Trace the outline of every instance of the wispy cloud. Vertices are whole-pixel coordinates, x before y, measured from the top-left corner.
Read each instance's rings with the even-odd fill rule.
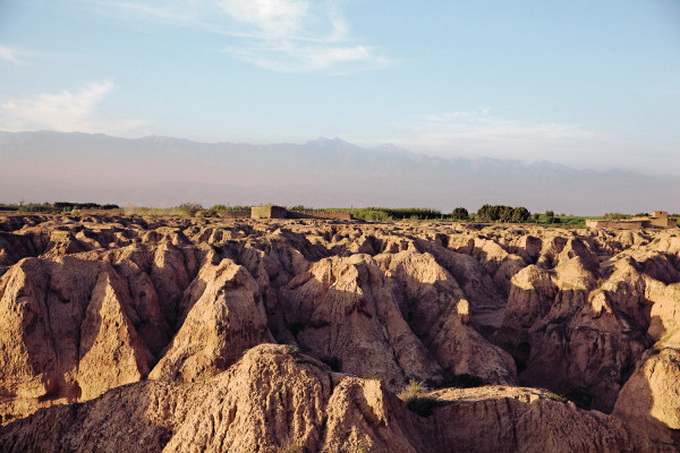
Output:
[[[19,53],[21,53],[17,50],[0,44],[0,59],[14,63],[20,63]]]
[[[45,93],[19,99],[11,99],[0,104],[0,118],[8,130],[21,130],[48,129],[67,132],[118,132],[136,128],[142,126],[144,122],[133,120],[102,120],[97,115],[96,108],[101,102],[114,88],[114,84],[108,80],[104,82],[90,83],[76,92],[64,91],[57,93]]]
[[[190,2],[183,0],[162,2],[146,0],[147,1],[132,2],[112,0],[100,0],[88,3],[89,7],[94,8],[115,10],[125,15],[129,15],[137,19],[150,20],[178,25],[188,25],[194,22],[198,16],[197,12],[191,6]]]
[[[166,2],[147,0],[136,2],[112,0],[101,0],[96,3],[97,7],[139,19],[159,21],[172,26],[192,27],[204,32],[222,35],[227,41],[223,50],[228,55],[270,70],[289,72],[322,71],[333,73],[343,73],[385,66],[390,62],[371,46],[356,41],[351,35],[350,28],[338,5],[338,0],[313,1],[309,0],[173,0]]]
[[[320,44],[310,44],[302,46],[290,41],[277,43],[273,42],[224,49],[226,52],[238,58],[264,68],[276,71],[283,72],[311,71],[315,70],[331,72],[335,74],[341,74],[355,71],[362,68],[388,64],[387,60],[376,56],[370,47],[362,46],[336,46]]]
[[[250,25],[260,30],[263,34],[274,38],[283,37],[288,37],[301,31],[306,18],[310,12],[310,3],[302,0],[223,0],[218,2],[225,12],[241,23]]]
[[[420,125],[422,136],[430,145],[443,144],[453,141],[472,140],[476,142],[512,144],[514,142],[541,142],[553,140],[564,140],[588,138],[593,138],[595,134],[576,125],[550,122],[535,122],[512,120],[493,115],[489,109],[484,108],[474,111],[454,112],[431,115],[426,117]]]
[[[402,133],[399,137],[386,138],[382,140],[407,148],[442,155],[463,155],[471,157],[478,156],[521,159],[530,161],[547,160],[573,165],[603,164],[622,155],[624,147],[619,139],[610,135],[585,129],[581,125],[544,121],[531,121],[503,118],[486,107],[475,110],[438,113],[415,119],[401,126]]]
[[[291,72],[296,71],[327,70],[340,73],[370,67],[384,66],[390,62],[381,56],[370,46],[354,43],[349,36],[349,27],[336,5],[332,2],[313,2],[305,0],[223,0],[219,3],[227,14],[249,33],[240,39],[239,43],[226,49],[228,53],[268,69]]]

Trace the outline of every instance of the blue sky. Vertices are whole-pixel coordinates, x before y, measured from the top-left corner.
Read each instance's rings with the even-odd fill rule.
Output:
[[[320,136],[337,137],[366,147],[391,143],[413,151],[445,156],[488,157],[556,161],[580,168],[624,168],[650,173],[680,174],[680,0],[638,0],[504,1],[466,0],[321,0],[139,0],[0,0],[0,130],[49,130],[95,132],[126,137],[161,135],[195,140],[262,143],[303,142]]]

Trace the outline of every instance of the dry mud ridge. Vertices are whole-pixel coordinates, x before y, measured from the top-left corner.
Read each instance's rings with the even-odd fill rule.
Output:
[[[0,452],[69,452],[73,451],[182,452],[561,452],[680,451],[680,231],[594,231],[512,226],[470,226],[447,223],[364,224],[323,221],[235,221],[167,218],[0,216]]]

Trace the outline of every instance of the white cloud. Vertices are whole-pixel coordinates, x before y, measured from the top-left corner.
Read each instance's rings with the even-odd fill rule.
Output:
[[[19,61],[18,51],[9,47],[0,44],[0,58],[13,63],[18,63]]]
[[[333,2],[320,2],[315,4],[302,0],[223,0],[221,4],[226,12],[240,24],[246,26],[246,34],[241,35],[239,44],[225,49],[228,53],[264,68],[285,72],[320,70],[325,70],[337,73],[350,72],[354,70],[386,65],[389,60],[380,56],[369,46],[353,43],[349,38],[349,27]]]
[[[257,27],[267,36],[276,37],[286,37],[301,31],[303,24],[310,8],[309,2],[300,0],[223,0],[218,3],[228,14],[238,21]]]
[[[91,83],[76,92],[64,91],[55,94],[49,93],[36,95],[21,99],[13,99],[3,102],[0,106],[0,117],[6,125],[6,129],[17,130],[48,129],[67,132],[116,132],[141,126],[143,122],[132,120],[101,120],[96,115],[96,107],[115,86],[112,82],[107,81],[98,83]]]
[[[164,2],[157,0],[141,0],[137,2],[113,0],[99,0],[94,3],[100,11],[114,11],[126,19],[151,20],[173,26],[190,27],[204,32],[222,35],[230,41],[223,50],[226,54],[267,69],[289,72],[310,71],[325,71],[333,73],[343,73],[386,65],[390,62],[370,46],[356,42],[350,36],[350,29],[338,7],[339,0],[312,1],[308,0],[171,0]]]
[[[318,44],[301,46],[292,42],[284,42],[282,43],[252,47],[236,47],[225,50],[236,57],[267,69],[283,72],[289,72],[323,70],[339,74],[355,71],[363,64],[369,66],[377,64],[387,64],[387,61],[376,57],[371,48],[364,46],[347,47]]]

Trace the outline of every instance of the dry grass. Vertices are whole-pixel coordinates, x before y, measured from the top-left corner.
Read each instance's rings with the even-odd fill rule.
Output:
[[[426,385],[422,382],[411,380],[398,395],[399,398],[406,403],[408,409],[424,417],[431,415],[433,409],[441,404],[438,399],[427,394],[429,390]]]

